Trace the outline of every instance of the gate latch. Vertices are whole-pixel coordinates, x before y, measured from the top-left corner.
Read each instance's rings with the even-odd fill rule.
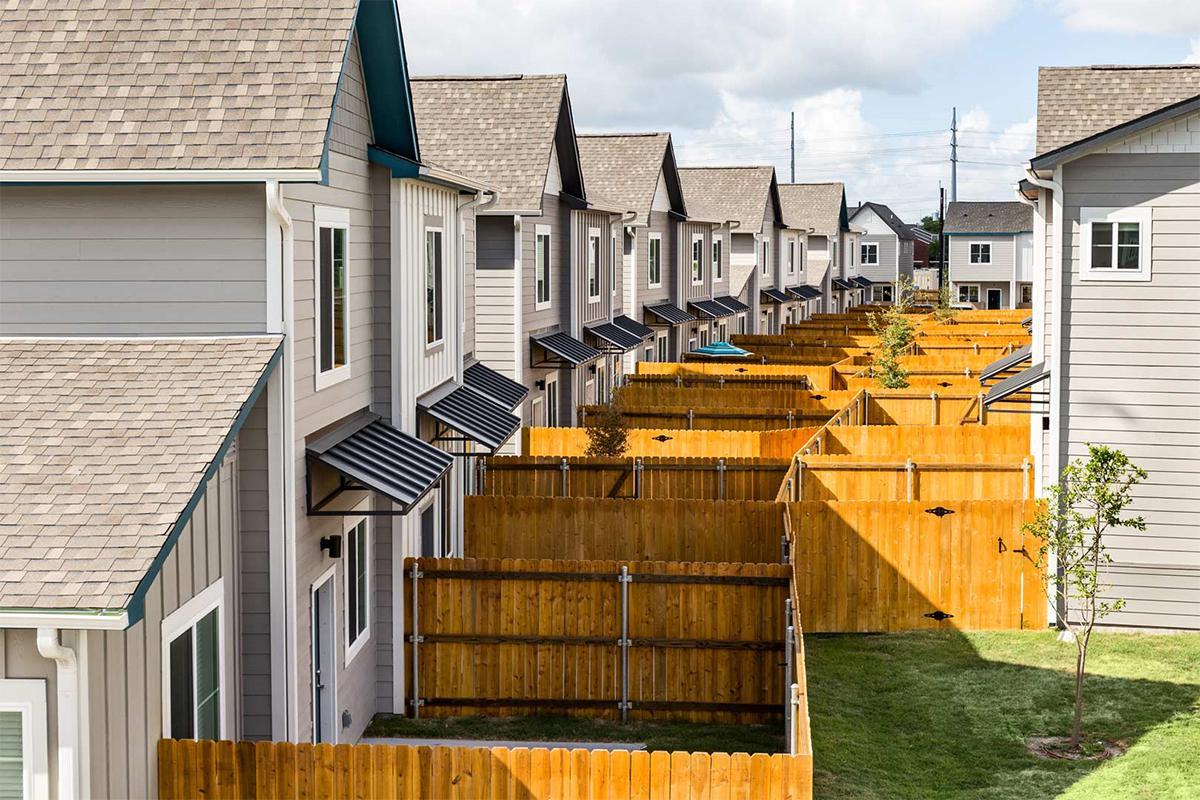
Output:
[[[923,614],[924,617],[933,619],[940,622],[953,617],[955,615],[946,613],[940,610],[935,610],[934,612]]]
[[[938,506],[933,508],[925,509],[925,513],[929,513],[941,518],[947,515],[955,513],[953,510],[940,506]]]

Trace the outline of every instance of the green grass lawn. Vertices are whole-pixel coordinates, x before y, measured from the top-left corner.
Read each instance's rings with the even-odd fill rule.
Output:
[[[1128,744],[1128,753],[1105,763],[1049,761],[1027,754],[1024,743],[1030,734],[1067,734],[1070,725],[1074,646],[1057,642],[1051,632],[939,633],[879,635],[805,636],[818,800],[943,800],[965,798],[988,800],[1036,800],[1047,797],[1074,800],[1164,800],[1200,798],[1200,635],[1147,635],[1099,632],[1093,639],[1085,697],[1085,732]]]

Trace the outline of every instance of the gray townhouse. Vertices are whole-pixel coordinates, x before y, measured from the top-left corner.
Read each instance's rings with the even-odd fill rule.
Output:
[[[996,309],[1031,308],[1033,301],[1033,213],[1029,206],[1019,201],[979,202],[958,201],[947,205],[943,227],[947,243],[947,266],[952,300],[975,308]]]
[[[427,162],[418,146],[398,12],[393,2],[289,0],[269,5],[253,0],[193,9],[169,25],[162,9],[32,0],[7,10],[0,31],[0,151],[0,720],[26,744],[0,775],[0,793],[32,798],[145,797],[156,793],[156,741],[162,737],[354,742],[375,712],[404,710],[402,561],[407,555],[453,555],[461,543],[461,501],[474,455],[499,450],[518,428],[522,388],[474,360],[473,331],[462,300],[474,236],[474,208],[491,200],[492,188]]]
[[[858,247],[859,274],[872,283],[866,300],[888,304],[894,300],[896,288],[903,279],[913,280],[915,236],[911,226],[906,224],[887,205],[871,202],[865,202],[849,213],[849,221],[852,226],[861,230]]]
[[[418,131],[425,156],[435,163],[496,187],[495,196],[476,210],[475,270],[467,290],[467,303],[474,306],[475,352],[479,362],[527,390],[519,412],[526,426],[573,425],[576,405],[606,401],[618,381],[625,351],[641,345],[642,336],[612,325],[623,314],[623,270],[618,268],[623,224],[633,221],[634,213],[587,195],[565,75],[503,75],[495,76],[431,76],[412,79]],[[520,442],[512,441],[507,452],[515,452]]]
[[[1105,582],[1126,605],[1105,622],[1123,626],[1200,630],[1200,430],[1196,410],[1200,403],[1200,328],[1194,308],[1200,285],[1200,200],[1195,190],[1200,176],[1200,69],[1196,65],[1047,67],[1039,70],[1036,151],[1019,186],[1018,201],[1033,204],[1033,345],[1019,372],[989,391],[989,405],[997,407],[1014,398],[1034,401],[1031,430],[1041,487],[1052,484],[1065,462],[1085,455],[1088,442],[1118,446],[1149,473],[1147,481],[1135,489],[1134,511],[1144,516],[1148,530],[1110,535],[1106,543],[1114,562],[1106,569]]]
[[[863,296],[870,285],[864,277],[859,275],[855,256],[859,234],[850,224],[843,183],[838,182],[823,183],[779,184],[779,194],[787,227],[806,233],[807,238],[806,269],[806,283],[817,292],[812,299],[813,311],[836,313],[863,302]]]
[[[785,291],[780,271],[782,247],[789,242],[793,259],[792,266],[798,273],[801,256],[795,231],[787,230],[783,222],[774,168],[769,166],[687,167],[679,170],[685,199],[695,215],[722,223],[713,234],[720,237],[720,252],[714,252],[714,273],[718,262],[722,264],[721,277],[714,285],[715,301],[734,312],[730,333],[778,333],[780,325],[790,317],[799,299]],[[728,243],[728,261],[723,260],[726,239]],[[717,330],[717,339],[724,339],[722,329]]]

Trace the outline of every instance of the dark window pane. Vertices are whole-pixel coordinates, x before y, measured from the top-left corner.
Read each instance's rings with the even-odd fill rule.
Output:
[[[194,719],[193,662],[192,631],[189,629],[169,644],[169,662],[170,684],[169,688],[170,706],[170,737],[178,739],[195,738]]]
[[[1139,269],[1139,247],[1135,245],[1130,246],[1119,244],[1117,248],[1117,269],[1134,270]]]
[[[332,358],[334,367],[344,366],[348,362],[347,353],[348,342],[346,341],[347,331],[346,319],[348,299],[346,236],[346,229],[336,228],[332,230],[333,240],[332,257],[333,311],[333,324]]]
[[[323,372],[333,369],[333,287],[332,262],[333,258],[332,229],[322,227],[319,231],[319,251],[320,309],[320,318],[319,322],[321,343],[320,368]]]
[[[1138,245],[1140,238],[1140,223],[1118,223],[1118,245]]]
[[[422,557],[435,557],[439,555],[435,550],[437,543],[436,518],[436,509],[432,504],[422,512],[420,520],[421,552]]]
[[[360,635],[365,631],[368,618],[367,604],[369,599],[368,594],[367,572],[369,567],[367,545],[368,541],[366,527],[366,522],[359,524],[356,535],[357,551],[355,582],[357,589],[357,615],[358,625],[356,629]]]
[[[220,693],[219,648],[220,628],[218,622],[218,611],[214,609],[197,623],[195,630],[196,642],[196,680],[197,710],[196,737],[203,739],[220,739]]]

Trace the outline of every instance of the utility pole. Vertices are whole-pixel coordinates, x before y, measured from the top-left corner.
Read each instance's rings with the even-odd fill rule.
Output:
[[[790,132],[790,182],[794,184],[796,180],[795,169],[795,113],[793,109],[791,113]]]
[[[951,143],[951,175],[950,202],[957,202],[957,132],[956,107],[952,107]]]
[[[947,268],[946,239],[944,231],[945,188],[939,185],[939,212],[938,216],[939,224],[939,233],[938,240],[939,244],[938,253],[939,261],[938,268],[939,272],[938,279],[939,301],[941,294],[945,289],[947,278]]]

